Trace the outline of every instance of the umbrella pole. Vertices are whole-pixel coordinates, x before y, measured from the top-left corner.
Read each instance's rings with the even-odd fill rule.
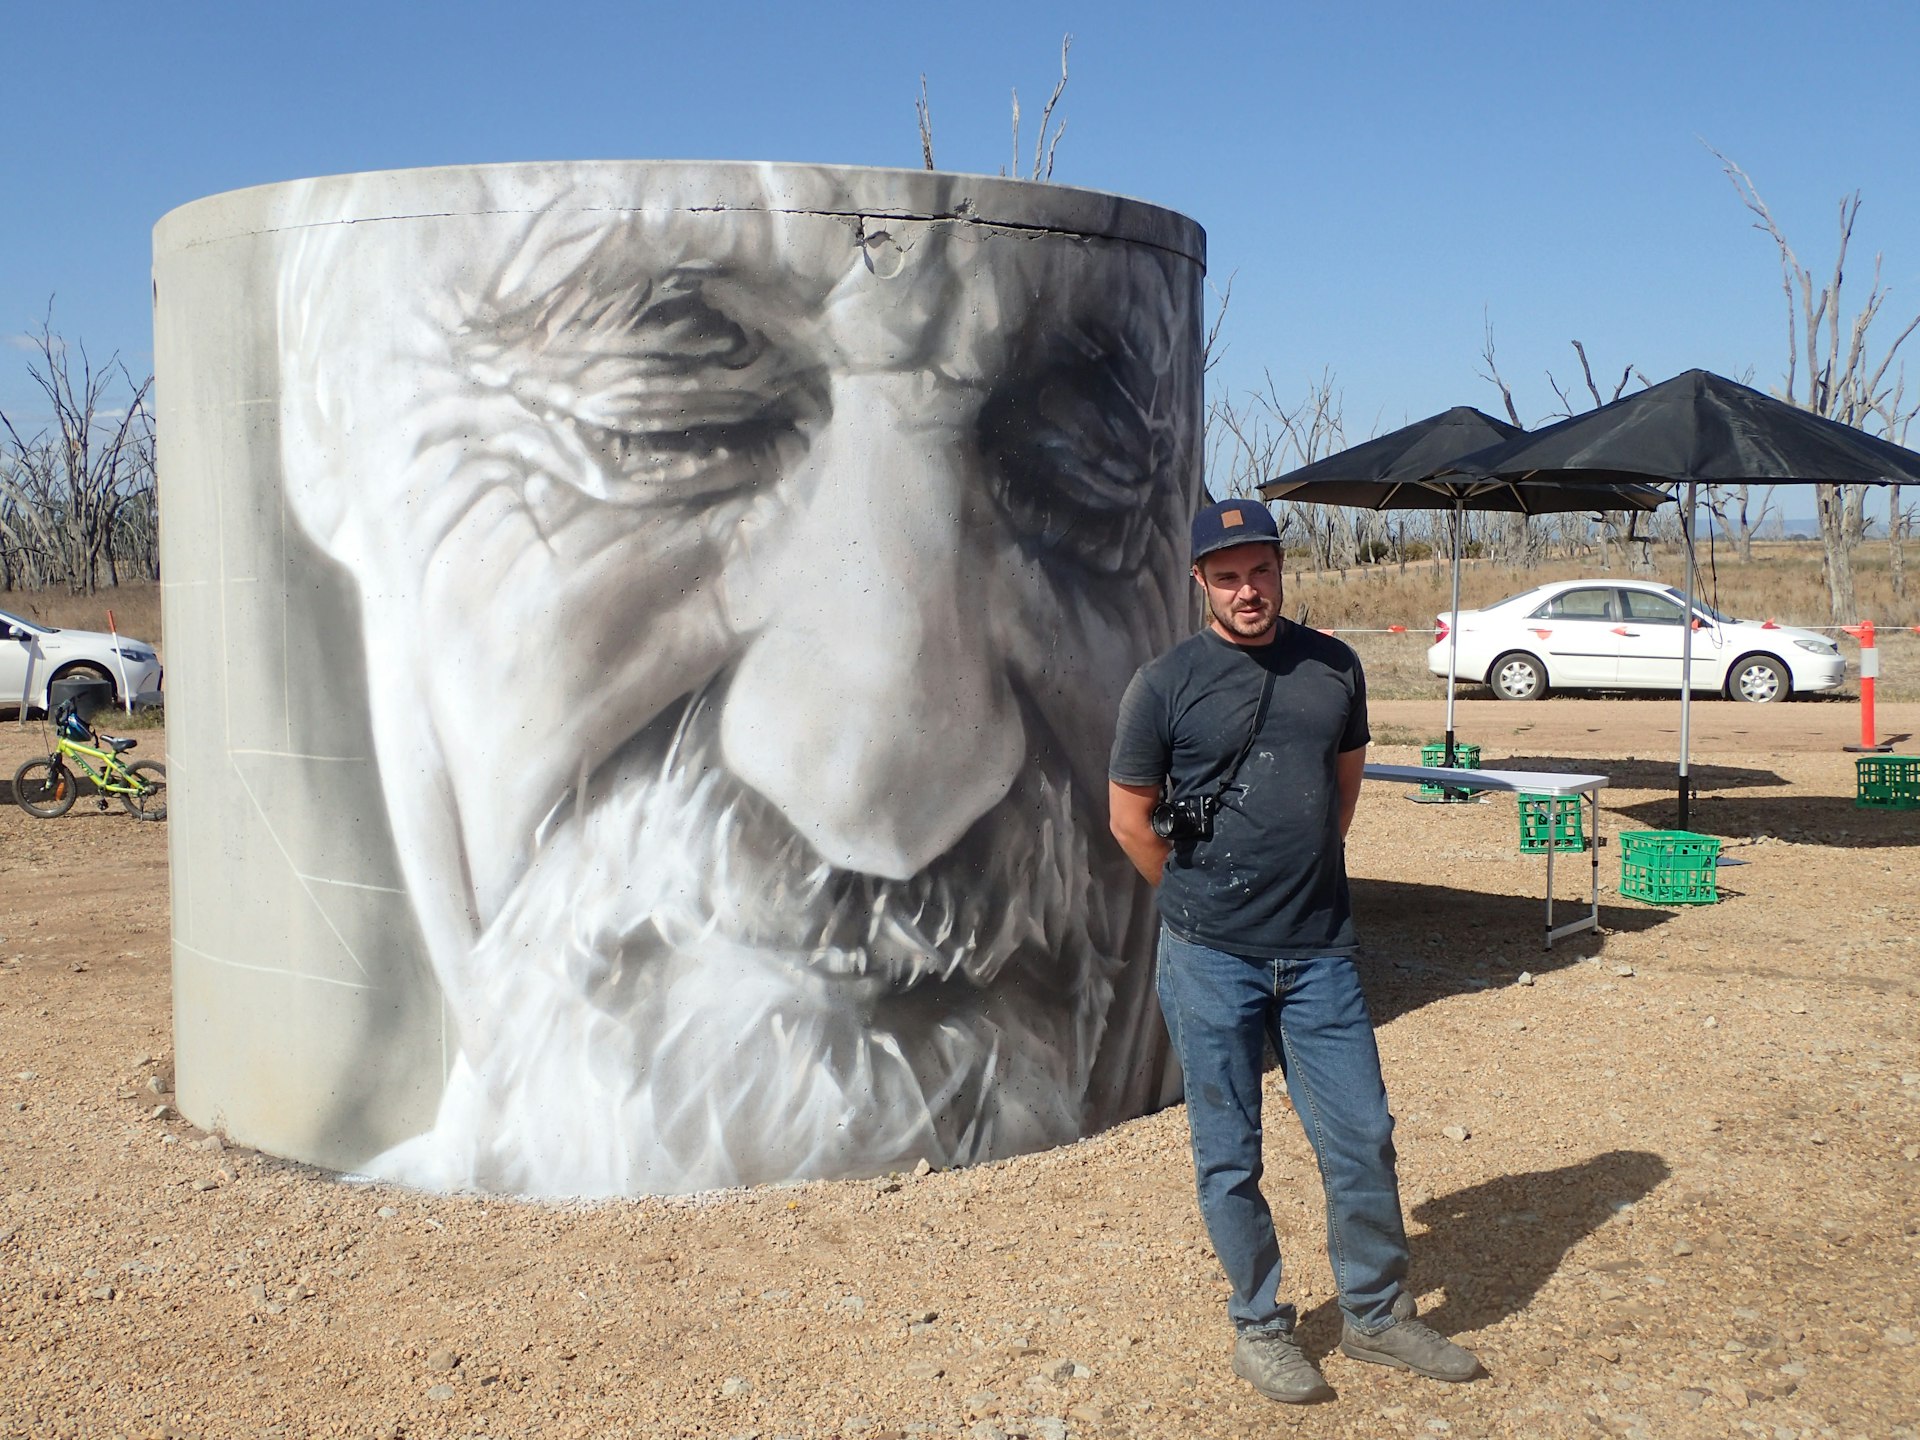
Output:
[[[1457,650],[1459,629],[1460,583],[1462,557],[1463,501],[1456,499],[1453,508],[1452,540],[1451,623],[1449,627],[1448,676],[1446,711],[1444,766],[1452,769],[1455,759],[1455,690],[1457,682]]]
[[[1678,784],[1678,828],[1684,831],[1690,829],[1690,782],[1689,771],[1691,668],[1694,630],[1694,599],[1695,593],[1694,532],[1697,483],[1689,481],[1686,488],[1686,500],[1682,515],[1682,523],[1686,565],[1686,610],[1683,626]]]

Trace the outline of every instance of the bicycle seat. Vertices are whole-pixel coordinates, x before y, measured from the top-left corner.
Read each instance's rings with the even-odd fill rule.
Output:
[[[119,738],[102,735],[99,740],[117,754],[136,748],[138,741],[133,738]]]

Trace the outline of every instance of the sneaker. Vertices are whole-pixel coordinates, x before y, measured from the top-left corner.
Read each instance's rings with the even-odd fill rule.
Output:
[[[1429,1378],[1452,1382],[1465,1382],[1482,1372],[1474,1354],[1447,1339],[1417,1318],[1406,1318],[1371,1336],[1359,1331],[1349,1322],[1344,1325],[1340,1350],[1349,1357],[1411,1371]]]
[[[1288,1404],[1304,1404],[1333,1399],[1335,1394],[1320,1372],[1304,1355],[1290,1330],[1242,1331],[1236,1341],[1232,1364],[1233,1371],[1269,1399]]]

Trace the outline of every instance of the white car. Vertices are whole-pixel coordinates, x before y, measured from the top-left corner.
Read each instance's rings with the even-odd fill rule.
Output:
[[[1646,689],[1680,691],[1685,593],[1662,583],[1621,580],[1574,580],[1541,584],[1482,609],[1459,612],[1457,673],[1462,682],[1487,684],[1499,699],[1537,701],[1553,689]],[[1726,617],[1696,598],[1690,688],[1755,703],[1783,701],[1795,693],[1831,691],[1842,686],[1847,665],[1834,641],[1814,631]],[[1426,656],[1430,672],[1444,679],[1448,672],[1449,632],[1455,617],[1450,611],[1436,617],[1436,641]]]
[[[0,611],[0,706],[45,710],[49,683],[63,679],[96,679],[109,681],[114,687],[115,701],[161,690],[163,671],[155,649],[144,642],[110,633],[61,629]]]

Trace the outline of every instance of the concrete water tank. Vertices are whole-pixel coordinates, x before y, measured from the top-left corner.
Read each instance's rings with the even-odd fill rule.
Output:
[[[155,300],[169,724],[177,1097],[185,1116],[273,1153],[427,1186],[553,1195],[646,1193],[972,1162],[1062,1143],[1144,1111],[1165,1093],[1165,1042],[1151,988],[1151,898],[1106,832],[1104,765],[1121,688],[1186,625],[1185,526],[1200,490],[1202,232],[1154,205],[1055,186],[947,174],[786,165],[632,162],[485,166],[328,177],[219,195],[172,211],[155,229]]]

